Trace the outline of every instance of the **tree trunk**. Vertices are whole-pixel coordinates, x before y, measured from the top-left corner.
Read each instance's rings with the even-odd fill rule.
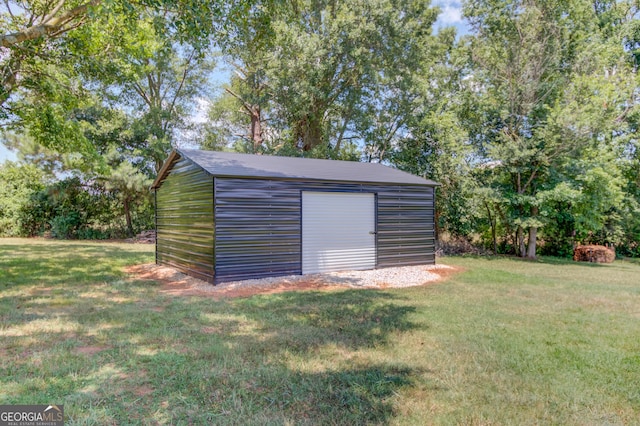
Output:
[[[527,249],[527,258],[534,259],[536,258],[536,249],[537,231],[537,227],[530,227],[529,230],[529,239]]]
[[[525,245],[524,238],[524,230],[522,226],[518,225],[516,237],[517,241],[518,249],[518,253],[517,253],[519,257],[525,257],[526,255]]]
[[[131,214],[130,210],[129,201],[128,199],[124,199],[123,206],[124,204],[124,209],[128,235],[131,239],[134,235],[134,232],[132,224]]]
[[[350,105],[347,113],[344,117],[344,121],[335,146],[334,149],[337,154],[340,150],[342,141],[348,125],[351,116],[352,110],[352,105]]]
[[[536,259],[537,233],[537,227],[533,226],[529,228],[529,238],[527,250],[527,257],[531,259]],[[537,206],[532,206],[530,212],[533,218],[537,217],[539,210]]]
[[[258,147],[262,145],[263,141],[263,135],[261,119],[261,110],[259,105],[253,105],[250,109],[250,116],[251,120],[250,129],[250,137],[253,144],[253,149],[254,153],[257,151]]]
[[[323,135],[322,128],[322,122],[315,115],[311,115],[307,117],[304,123],[305,125],[303,128],[302,138],[303,144],[303,151],[308,151],[317,146],[321,144]]]
[[[497,247],[496,226],[496,218],[495,216],[491,214],[491,210],[488,203],[484,203],[487,210],[488,216],[490,222],[492,237],[493,247],[493,251],[494,255],[497,255]]]
[[[494,255],[497,255],[497,238],[496,225],[495,218],[494,221],[492,223],[492,233],[493,249]]]
[[[524,230],[522,225],[518,225],[517,230],[516,239],[517,237],[517,248],[518,256],[524,258],[526,255],[524,237]],[[524,192],[522,185],[522,180],[521,173],[517,172],[515,176],[515,182],[516,190],[518,195],[522,195]],[[517,209],[519,219],[523,217],[524,209],[522,205],[518,205]]]

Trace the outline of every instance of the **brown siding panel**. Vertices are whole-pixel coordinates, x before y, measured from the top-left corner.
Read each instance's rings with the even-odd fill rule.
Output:
[[[212,282],[214,278],[214,249],[213,178],[198,166],[186,159],[178,159],[175,163],[159,188],[156,189],[157,263],[172,266],[193,276]]]

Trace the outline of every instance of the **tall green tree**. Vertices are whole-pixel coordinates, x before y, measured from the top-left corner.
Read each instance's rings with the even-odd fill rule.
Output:
[[[160,169],[170,149],[177,144],[180,137],[190,131],[189,117],[194,113],[196,98],[205,96],[209,83],[208,78],[213,66],[213,61],[195,47],[179,43],[179,36],[159,33],[153,21],[161,18],[154,11],[140,14],[134,25],[123,20],[116,20],[111,17],[100,21],[100,28],[86,27],[76,33],[72,41],[77,44],[76,48],[99,48],[104,45],[112,45],[112,52],[108,55],[101,55],[97,50],[82,72],[88,84],[97,88],[96,93],[103,101],[103,105],[126,114],[138,141],[137,154],[151,161],[156,171]],[[104,38],[100,44],[90,44],[97,36]]]
[[[410,91],[412,98],[398,104],[403,125],[392,139],[385,138],[379,139],[379,147],[372,148],[399,168],[414,174],[435,180],[442,185],[437,188],[436,219],[437,232],[444,231],[455,237],[463,237],[475,232],[474,201],[476,186],[471,176],[471,164],[474,153],[463,120],[470,81],[463,78],[468,70],[465,46],[455,41],[455,33],[451,28],[439,32],[437,42],[431,48],[435,55],[429,67],[425,67],[421,73],[415,75]],[[383,120],[380,127],[384,130],[385,126]]]
[[[238,76],[226,90],[227,95],[236,100],[236,109],[244,112],[248,139],[252,141],[254,152],[266,139],[279,149],[307,152],[317,150],[320,155],[334,155],[350,142],[368,143],[373,158],[384,158],[383,146],[390,147],[393,141],[402,131],[409,108],[416,97],[411,89],[414,76],[433,62],[432,46],[437,43],[430,30],[437,17],[437,9],[431,8],[427,2],[408,0],[377,0],[373,2],[347,1],[313,1],[297,0],[266,15],[262,13],[235,33],[225,52],[238,71]]]
[[[541,192],[551,190],[556,169],[568,158],[577,158],[589,147],[610,148],[605,142],[614,128],[617,115],[631,87],[627,82],[628,69],[621,44],[609,38],[599,25],[598,17],[591,2],[578,0],[569,2],[538,0],[513,0],[506,2],[469,1],[464,9],[475,33],[471,41],[473,76],[478,82],[478,95],[488,98],[484,104],[495,111],[490,114],[499,118],[493,126],[484,128],[482,136],[472,135],[487,160],[496,162],[495,173],[496,184],[504,189],[509,209],[509,219],[516,230],[515,239],[518,255],[536,257],[538,229],[545,224],[540,214]]]
[[[125,219],[127,232],[129,237],[133,237],[135,233],[132,217],[132,211],[136,211],[135,206],[143,204],[145,201],[149,201],[150,195],[149,187],[153,181],[136,167],[125,157],[112,148],[106,157],[109,167],[108,171],[97,178],[104,182],[105,189],[110,192],[121,205],[123,215]]]

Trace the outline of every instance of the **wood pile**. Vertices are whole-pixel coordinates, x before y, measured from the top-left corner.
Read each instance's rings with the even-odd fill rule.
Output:
[[[573,260],[578,261],[598,263],[612,263],[615,259],[615,251],[611,248],[599,245],[583,245],[575,248],[574,253]]]
[[[133,237],[132,242],[138,243],[149,244],[154,244],[156,239],[156,234],[155,230],[147,230],[149,231],[144,231],[140,233],[134,238]]]

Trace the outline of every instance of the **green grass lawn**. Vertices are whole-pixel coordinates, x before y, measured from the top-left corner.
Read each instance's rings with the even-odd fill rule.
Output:
[[[349,290],[295,292],[222,300],[161,295],[155,282],[131,280],[122,270],[124,266],[153,261],[153,245],[0,239],[0,404],[64,404],[68,425],[149,424],[493,424],[640,425],[640,264],[620,261],[610,265],[577,264],[548,257],[535,263],[503,258],[444,258],[439,261],[465,269],[445,281],[418,288],[387,290]]]

